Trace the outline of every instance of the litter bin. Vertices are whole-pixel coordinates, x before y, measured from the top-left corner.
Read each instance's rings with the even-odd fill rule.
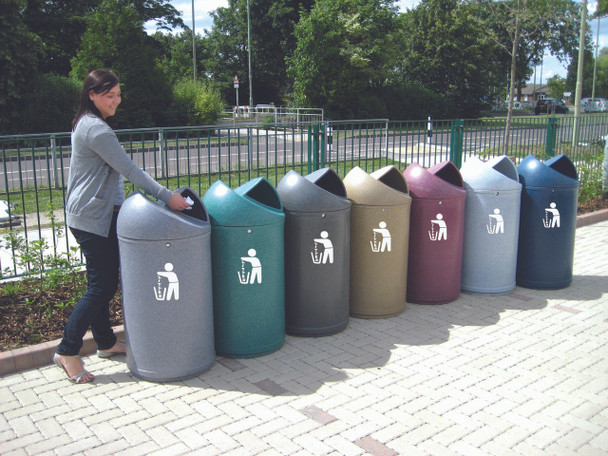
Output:
[[[441,304],[453,301],[459,296],[461,288],[464,220],[466,193],[463,187],[462,177],[457,167],[449,161],[444,161],[426,169],[416,163],[409,166],[404,173],[412,197],[411,224],[410,228],[407,297],[408,302],[424,304]]]
[[[118,217],[117,232],[119,242],[123,304],[127,354],[127,366],[134,375],[145,380],[160,382],[181,380],[195,376],[209,369],[215,360],[213,325],[213,312],[210,245],[211,229],[206,211],[199,197],[189,188],[185,187],[177,191],[193,201],[192,208],[181,213],[171,210],[163,203],[155,203],[137,191],[125,200]]]
[[[350,226],[350,202],[346,197],[346,190],[340,177],[331,168],[324,168],[303,177],[295,171],[289,171],[276,187],[282,202],[286,216],[285,223],[285,307],[286,333],[298,336],[324,336],[340,332],[348,325],[349,317]]]
[[[215,330],[215,345],[217,354],[227,357],[240,358],[260,356],[278,350],[285,341],[284,247],[284,226],[285,216],[279,196],[270,182],[264,178],[257,178],[233,190],[219,180],[205,194],[203,201],[209,213],[212,229],[212,256]]]
[[[530,154],[519,164],[518,169],[520,181],[523,185],[521,205],[520,228],[516,282],[522,287],[544,289],[554,289],[567,287],[572,282],[572,274],[577,213],[578,189],[579,184],[576,168],[567,156],[559,155],[542,163]]]
[[[352,203],[351,213],[350,312],[352,316],[366,318],[380,318],[398,315],[406,309],[406,286],[410,208],[411,202],[406,181],[398,169],[391,165],[369,174],[359,167],[355,167],[345,176],[344,181],[348,197]]]
[[[513,290],[516,285],[516,275],[521,197],[521,187],[516,166],[510,158],[504,155],[485,162],[475,157],[468,158],[460,171],[463,178],[466,193],[462,272],[462,290],[470,293],[489,294],[502,294]]]

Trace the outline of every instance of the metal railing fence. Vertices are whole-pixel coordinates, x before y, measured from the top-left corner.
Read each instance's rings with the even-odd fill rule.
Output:
[[[116,131],[119,140],[135,163],[164,185],[172,189],[187,185],[202,196],[215,181],[220,180],[234,188],[256,177],[263,176],[276,186],[282,177],[292,168],[304,175],[323,167],[332,167],[342,177],[356,165],[368,172],[393,164],[403,171],[411,162],[426,167],[449,159],[459,167],[470,155],[485,158],[506,154],[517,162],[530,153],[544,159],[556,154],[567,154],[581,170],[591,154],[604,153],[598,141],[608,135],[608,113],[580,116],[577,138],[574,140],[574,116],[561,116],[514,117],[511,132],[509,151],[504,151],[506,119],[502,118],[463,120],[392,121],[384,119],[258,125],[161,128]],[[15,212],[22,216],[19,224],[6,223],[0,230],[0,269],[3,278],[18,276],[26,272],[29,266],[18,262],[20,252],[13,246],[7,246],[6,238],[11,232],[23,236],[25,248],[34,240],[45,239],[49,255],[69,254],[74,243],[64,222],[63,206],[68,177],[71,150],[69,133],[31,135],[0,136],[0,157],[3,175],[0,181],[0,199],[16,205]],[[581,171],[579,178],[582,184],[589,174]],[[127,192],[134,190],[128,185]]]

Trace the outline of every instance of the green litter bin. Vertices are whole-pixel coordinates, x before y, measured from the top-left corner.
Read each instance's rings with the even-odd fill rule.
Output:
[[[279,196],[272,184],[264,178],[257,178],[233,190],[221,181],[216,182],[205,194],[203,201],[210,217],[213,277],[213,293],[215,345],[217,354],[225,357],[244,358],[264,355],[277,350],[283,345],[285,338],[284,248],[284,225],[285,217]]]

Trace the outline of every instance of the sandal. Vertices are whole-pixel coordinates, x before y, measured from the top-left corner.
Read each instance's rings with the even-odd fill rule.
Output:
[[[70,381],[76,384],[84,383],[88,383],[94,381],[94,377],[89,380],[82,380],[87,374],[92,375],[88,371],[84,369],[84,364],[82,360],[78,357],[82,367],[82,371],[74,376],[70,376],[65,366],[61,362],[56,352],[53,357],[53,360],[56,365],[64,370]],[[67,356],[66,354],[62,356]]]
[[[123,355],[126,353],[124,352],[112,352],[105,350],[100,350],[98,349],[96,353],[98,357],[103,358],[109,358],[116,355]],[[117,340],[117,343],[125,344],[125,340]]]

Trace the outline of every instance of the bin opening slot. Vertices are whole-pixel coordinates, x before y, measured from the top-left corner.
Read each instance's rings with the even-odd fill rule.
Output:
[[[189,188],[182,188],[177,191],[185,198],[189,198],[189,201],[193,201],[191,207],[180,212],[181,213],[203,221],[208,221],[208,215],[199,197]]]
[[[314,182],[319,187],[331,193],[341,197],[346,197],[346,191],[345,187],[343,183],[338,176],[334,173],[326,173]]]
[[[449,166],[444,166],[437,170],[435,173],[436,176],[449,183],[459,187],[463,187],[464,183],[461,175],[457,168],[453,165]]]
[[[406,194],[408,193],[407,183],[404,177],[397,168],[390,168],[385,174],[378,178],[379,181],[391,188]]]
[[[554,161],[550,160],[546,162],[551,168],[560,173],[568,177],[578,180],[577,172],[571,160],[567,156],[563,155],[560,157],[555,159]]]
[[[246,192],[246,196],[250,198],[263,204],[282,211],[282,205],[277,193],[274,189],[271,184],[264,179],[261,179],[257,184],[252,187]]]
[[[519,181],[519,178],[516,166],[510,158],[506,156],[496,162],[493,166],[494,169],[502,174],[507,177],[517,182]]]

